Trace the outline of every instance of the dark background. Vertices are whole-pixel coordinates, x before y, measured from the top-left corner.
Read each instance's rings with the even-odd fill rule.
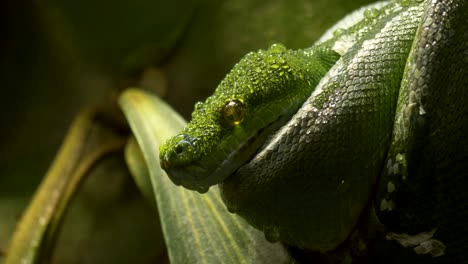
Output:
[[[246,53],[280,42],[293,49],[308,47],[329,27],[348,12],[371,1],[367,0],[352,1],[338,0],[213,0],[162,1],[138,0],[134,1],[114,0],[93,1],[89,0],[39,1],[28,0],[16,1],[9,0],[1,2],[0,19],[0,68],[1,84],[0,123],[0,249],[5,250],[17,221],[51,162],[71,122],[80,109],[89,105],[114,103],[119,91],[130,85],[144,86],[163,97],[188,119],[195,102],[208,96],[231,67]],[[141,220],[136,220],[151,226],[154,215],[137,204],[142,202],[133,196],[134,203],[126,209],[139,211]],[[159,243],[141,236],[145,243]],[[158,233],[158,229],[145,234],[150,237]],[[83,244],[73,242],[69,247],[77,247]],[[112,201],[118,205],[123,203],[119,201]]]

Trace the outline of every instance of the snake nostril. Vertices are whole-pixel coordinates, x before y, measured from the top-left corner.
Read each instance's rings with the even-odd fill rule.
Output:
[[[184,147],[180,144],[176,146],[174,150],[175,153],[179,155],[183,153],[184,149]]]
[[[185,139],[184,139],[180,141],[174,146],[173,152],[174,154],[179,156],[183,156],[187,155],[191,153],[193,149],[193,145],[192,141]]]

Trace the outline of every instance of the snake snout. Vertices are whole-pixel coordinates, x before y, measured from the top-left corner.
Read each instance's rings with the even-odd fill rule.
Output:
[[[180,135],[177,137],[175,137],[173,141],[169,143],[170,147],[163,149],[160,158],[160,164],[163,169],[167,172],[174,168],[180,167],[184,167],[192,163],[195,151],[194,147],[194,143],[195,139],[185,135]]]

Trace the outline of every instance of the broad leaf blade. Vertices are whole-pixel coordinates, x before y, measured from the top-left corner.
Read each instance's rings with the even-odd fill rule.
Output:
[[[272,244],[266,241],[262,233],[250,226],[237,216],[228,213],[216,188],[214,188],[204,195],[175,186],[160,167],[159,162],[159,145],[171,136],[180,131],[185,123],[182,118],[161,100],[142,91],[130,89],[123,93],[120,99],[120,104],[142,151],[146,163],[149,171],[161,219],[161,223],[171,263],[285,263],[290,262],[288,255],[280,244]]]

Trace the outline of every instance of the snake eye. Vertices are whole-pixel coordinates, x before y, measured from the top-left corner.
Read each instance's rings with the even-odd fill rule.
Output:
[[[245,104],[240,101],[236,99],[229,99],[225,104],[222,110],[223,117],[225,122],[228,126],[232,126],[239,125],[243,120],[245,116],[246,111],[246,107]]]

